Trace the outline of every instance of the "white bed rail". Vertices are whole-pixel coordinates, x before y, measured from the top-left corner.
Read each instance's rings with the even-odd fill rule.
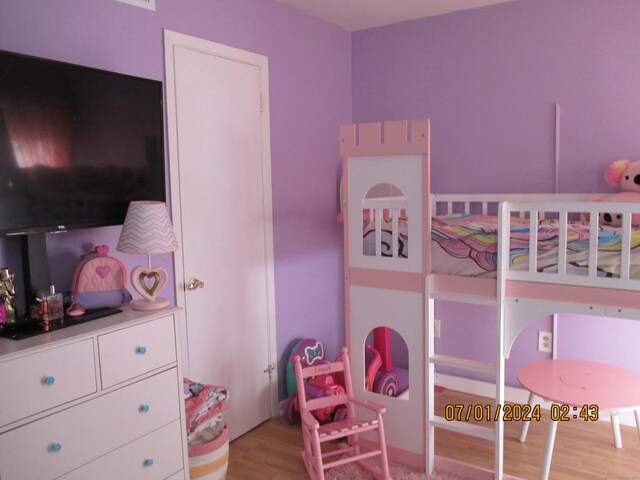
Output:
[[[554,196],[555,201],[537,202],[505,201],[500,204],[499,217],[499,254],[498,269],[504,279],[567,285],[574,285],[635,290],[640,290],[640,272],[631,277],[632,264],[638,264],[638,260],[632,263],[632,239],[637,243],[640,232],[632,230],[632,214],[640,214],[640,203],[589,202],[561,201]],[[529,228],[528,264],[525,268],[515,269],[509,263],[510,243],[503,240],[511,237],[512,224],[516,218],[528,218],[530,225],[536,225],[541,218],[556,218],[558,230],[557,272],[548,272],[538,271],[538,228]],[[570,259],[568,257],[569,230],[571,219],[582,218],[589,233],[589,239],[581,263],[586,267],[577,274],[569,272]],[[607,213],[621,214],[621,227],[615,234],[620,239],[620,245],[606,251],[601,249],[599,215]],[[615,264],[618,275],[604,277],[598,264],[600,259],[605,253],[608,257],[608,265]],[[640,253],[635,253],[636,259]]]
[[[534,225],[543,219],[554,219],[558,229],[557,271],[540,271],[538,248],[538,229],[529,229],[529,249],[527,262],[514,267],[509,263],[510,242],[501,242],[499,254],[506,261],[499,261],[499,265],[504,264],[503,279],[633,290],[640,290],[640,245],[634,251],[633,246],[640,243],[640,229],[632,230],[632,214],[640,214],[640,203],[589,202],[599,194],[576,194],[432,194],[430,207],[432,215],[475,214],[499,216],[499,235],[509,239],[513,221],[527,219]],[[363,213],[375,226],[375,256],[382,257],[382,229],[391,230],[391,257],[397,257],[400,220],[410,222],[411,210],[404,197],[367,198],[363,202]],[[604,248],[599,240],[599,216],[604,213],[620,214],[622,225],[616,234],[621,238],[618,246]],[[580,269],[575,268],[575,257],[567,247],[571,240],[570,226],[572,221],[582,221],[589,233],[588,244],[580,257]],[[600,262],[607,262],[608,271],[614,275],[604,276],[603,269],[598,267]]]
[[[468,214],[473,213],[485,215],[498,215],[498,205],[502,202],[508,201],[513,202],[571,202],[588,201],[599,194],[583,194],[432,194],[431,199],[431,209],[432,215]],[[518,218],[524,218],[524,212],[518,212]]]
[[[470,194],[432,194],[430,208],[433,215],[468,214],[472,213],[497,216],[499,204],[504,201],[527,202],[537,202],[552,201],[556,202],[583,201],[592,198],[597,194]],[[409,221],[410,213],[406,199],[402,196],[392,196],[394,197],[366,198],[362,202],[363,218],[374,225],[374,232],[375,252],[367,251],[367,255],[383,256],[382,246],[384,242],[382,233],[383,225],[385,230],[391,230],[391,245],[385,256],[397,258],[400,220]],[[518,217],[525,218],[525,212],[519,212]],[[407,249],[404,254],[409,254]]]

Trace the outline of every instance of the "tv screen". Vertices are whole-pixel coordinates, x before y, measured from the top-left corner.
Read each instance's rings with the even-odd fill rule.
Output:
[[[0,235],[52,231],[122,224],[130,201],[137,200],[165,200],[163,131],[162,82],[0,51]]]

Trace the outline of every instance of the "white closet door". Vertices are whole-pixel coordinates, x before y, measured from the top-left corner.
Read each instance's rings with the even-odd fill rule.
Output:
[[[268,113],[267,58],[258,55],[172,32],[165,32],[167,80],[167,107],[171,161],[172,210],[181,248],[176,257],[176,280],[179,305],[185,307],[189,374],[192,380],[229,387],[230,396],[226,418],[232,439],[248,431],[277,412],[277,371],[270,368],[276,360],[273,278],[273,248]],[[189,289],[191,281],[203,281],[204,287]]]

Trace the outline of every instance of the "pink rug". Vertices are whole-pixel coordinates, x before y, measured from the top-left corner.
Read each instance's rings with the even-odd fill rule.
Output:
[[[430,476],[418,471],[403,465],[390,462],[390,473],[393,480],[464,480],[463,477],[456,476],[451,474],[437,472]],[[325,480],[374,480],[371,475],[353,464],[348,464],[326,471],[325,476]]]

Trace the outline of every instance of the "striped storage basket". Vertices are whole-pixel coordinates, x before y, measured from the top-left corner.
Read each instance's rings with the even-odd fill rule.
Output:
[[[211,480],[224,480],[227,472],[229,452],[228,430],[225,426],[220,436],[213,441],[197,445],[188,445],[189,469],[190,479]]]

